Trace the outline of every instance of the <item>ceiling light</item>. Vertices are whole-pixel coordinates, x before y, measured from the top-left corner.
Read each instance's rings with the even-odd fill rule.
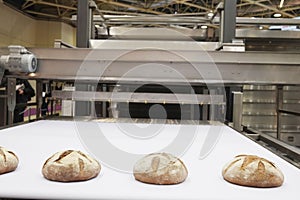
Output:
[[[284,3],[284,0],[281,0],[279,6],[279,8],[282,8]]]
[[[35,77],[36,75],[36,73],[32,73],[34,72],[27,74],[31,77]]]
[[[259,26],[259,29],[262,30],[263,28],[263,26]]]
[[[213,12],[209,12],[207,15],[209,17],[211,17],[215,14]]]
[[[207,25],[203,25],[202,24],[201,29],[207,29],[209,27]]]
[[[96,28],[100,28],[100,25],[98,24],[95,25]]]
[[[282,16],[282,14],[280,13],[276,13],[272,15],[274,16],[272,17],[278,18]]]

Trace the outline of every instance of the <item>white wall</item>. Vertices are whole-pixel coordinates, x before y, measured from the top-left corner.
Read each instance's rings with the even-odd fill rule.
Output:
[[[39,47],[52,48],[54,45],[54,40],[59,39],[71,45],[75,46],[76,29],[68,24],[60,22],[48,21],[36,20],[21,13],[5,5],[0,1],[0,47],[4,47],[12,44],[25,46],[26,47]]]
[[[42,21],[38,20],[37,22],[36,31],[36,46],[39,47],[53,47],[55,38],[56,39],[61,39],[61,23],[57,22],[49,21]]]
[[[6,6],[0,2],[0,46],[7,46],[13,44],[17,44],[30,47],[35,46],[36,30],[36,22],[35,20],[20,13]]]

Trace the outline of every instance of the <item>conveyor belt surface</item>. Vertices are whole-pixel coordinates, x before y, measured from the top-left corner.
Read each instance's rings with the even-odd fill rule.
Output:
[[[6,129],[0,131],[0,145],[16,153],[20,161],[18,168],[12,173],[0,175],[0,198],[22,198],[45,199],[123,199],[140,200],[145,199],[149,200],[156,199],[190,200],[194,199],[201,200],[217,200],[224,199],[237,200],[270,199],[275,200],[284,199],[295,200],[299,198],[300,170],[239,133],[224,125],[180,125],[176,124],[162,125],[159,134],[148,139],[138,140],[122,133],[122,124],[116,123],[92,122],[98,124],[99,128],[113,145],[125,151],[135,153],[149,153],[157,151],[172,142],[181,126],[194,126],[197,134],[191,145],[181,158],[187,166],[189,173],[188,178],[182,184],[165,186],[140,183],[129,173],[123,173],[112,169],[100,161],[102,165],[101,173],[94,179],[84,182],[61,183],[45,180],[41,172],[42,166],[46,159],[59,150],[74,149],[93,154],[80,141],[78,134],[78,128],[74,121],[57,121],[43,120]],[[281,187],[264,189],[237,186],[224,181],[221,174],[222,169],[225,164],[238,154],[253,154],[264,157],[275,163],[283,172],[285,176],[285,181]],[[208,132],[213,129],[221,131],[220,138],[208,156],[203,159],[198,158]],[[146,127],[146,124],[127,123],[128,126]]]

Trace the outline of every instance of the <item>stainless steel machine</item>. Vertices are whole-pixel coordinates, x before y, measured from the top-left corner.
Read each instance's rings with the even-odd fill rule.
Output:
[[[72,116],[87,116],[91,118],[163,118],[185,120],[208,120],[219,121],[232,124],[236,130],[249,132],[260,141],[276,143],[282,141],[279,146],[284,146],[283,155],[289,158],[292,155],[297,155],[298,150],[286,144],[298,145],[299,120],[296,113],[297,105],[299,78],[299,59],[298,52],[242,51],[215,51],[216,43],[206,43],[190,41],[163,41],[159,42],[143,41],[125,41],[108,40],[104,41],[90,41],[94,48],[86,49],[69,48],[65,49],[43,49],[35,48],[29,49],[38,59],[39,66],[34,76],[12,75],[7,76],[8,80],[12,81],[16,78],[28,78],[36,80],[37,90],[37,118],[41,117],[41,109],[43,88],[50,88],[53,81],[67,83],[73,87],[75,91],[52,90],[49,100],[67,100],[75,102]],[[275,142],[269,136],[269,129],[276,138]],[[290,106],[288,98],[294,98],[294,103]],[[13,102],[13,96],[8,96],[8,103]],[[232,94],[234,90],[240,92]],[[299,158],[299,154],[293,160]],[[272,120],[267,120],[271,117],[272,113]],[[12,90],[8,87],[7,91]]]
[[[3,96],[8,107],[8,121],[11,126],[12,109],[15,104],[14,94],[16,77],[30,79],[36,81],[36,119],[46,119],[1,130],[0,138],[3,144],[13,147],[24,160],[18,173],[3,178],[1,188],[6,188],[0,195],[11,198],[64,199],[80,198],[97,199],[220,199],[227,197],[231,199],[252,199],[257,197],[279,199],[286,198],[297,199],[299,180],[300,154],[299,145],[299,115],[300,59],[296,44],[285,51],[269,51],[270,48],[280,49],[280,45],[285,46],[283,42],[272,47],[266,43],[260,48],[259,42],[277,40],[271,36],[278,34],[286,40],[294,40],[300,37],[299,32],[293,33],[293,37],[288,37],[289,32],[257,31],[255,38],[252,31],[239,30],[232,41],[228,43],[227,29],[223,27],[222,40],[218,42],[203,42],[195,41],[175,31],[164,29],[166,35],[172,35],[173,40],[147,40],[132,40],[140,35],[144,39],[145,29],[132,32],[126,35],[106,40],[88,40],[90,48],[28,48],[37,59],[39,68],[31,76],[13,73],[5,76],[8,83]],[[103,160],[103,170],[98,178],[85,183],[63,184],[46,182],[37,172],[48,154],[63,148],[86,150],[96,154],[110,155],[123,148],[125,152],[150,153],[154,147],[160,150],[183,148],[179,153],[186,162],[190,171],[190,177],[184,184],[167,187],[140,185],[132,178],[130,172],[126,173]],[[268,192],[254,188],[244,188],[229,185],[223,181],[220,171],[226,159],[238,154],[256,154],[271,159],[283,169],[287,183],[282,187],[268,190]],[[62,112],[55,118],[41,115],[44,98],[43,93],[47,93],[49,102],[56,102],[70,106],[68,116],[62,116]],[[145,131],[149,124],[166,134],[153,143],[156,136]],[[107,148],[105,137],[116,143],[116,149]],[[15,193],[12,185],[19,182],[21,186]],[[35,150],[28,153],[28,145],[33,145]],[[53,86],[58,82],[67,87]],[[123,154],[112,154],[121,159]],[[39,191],[35,189],[36,184],[40,186]],[[27,181],[30,187],[23,187]],[[243,24],[251,23],[244,19]],[[153,32],[162,30],[152,28]],[[144,134],[142,139],[137,133]],[[96,137],[100,131],[101,138]],[[160,147],[166,143],[167,148]],[[24,139],[13,142],[17,138]],[[261,21],[256,23],[271,23]],[[96,140],[100,144],[94,145]],[[176,133],[178,137],[172,138]]]

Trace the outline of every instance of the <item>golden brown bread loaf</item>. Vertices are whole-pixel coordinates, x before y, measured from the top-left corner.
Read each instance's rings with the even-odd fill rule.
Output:
[[[100,164],[96,160],[85,154],[79,151],[69,150],[65,151],[56,153],[47,160],[44,164],[42,169],[42,173],[46,179],[54,181],[66,182],[79,181],[83,181],[88,180],[97,176],[100,172],[101,168]]]
[[[236,184],[245,186],[258,187],[276,187],[281,186],[284,180],[284,177],[281,171],[271,162],[263,158],[253,155],[239,155],[234,158],[234,160],[225,165],[222,172],[223,178],[227,181]]]
[[[133,170],[135,179],[142,182],[154,184],[177,184],[183,182],[186,178],[188,174],[187,168],[181,160],[177,158],[170,154],[164,153],[153,153],[155,154],[150,154],[137,161],[135,165]]]
[[[0,147],[0,174],[8,173],[9,172],[13,171],[17,168],[18,164],[19,163],[18,158],[13,152],[9,151],[2,147]]]

